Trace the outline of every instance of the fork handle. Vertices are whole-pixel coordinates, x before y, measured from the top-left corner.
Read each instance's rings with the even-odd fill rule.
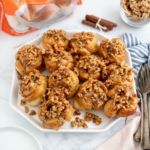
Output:
[[[145,149],[149,149],[150,148],[149,137],[149,128],[148,117],[147,102],[146,100],[147,94],[144,93],[143,96],[143,148]]]
[[[140,104],[141,108],[141,119],[137,130],[134,135],[134,140],[137,142],[141,142],[141,145],[143,145],[143,139],[142,135],[143,131],[142,132],[143,122],[143,98],[141,93],[137,90],[138,95],[139,94],[141,101],[141,106]]]
[[[138,128],[135,134],[134,135],[134,139],[136,142],[140,142],[141,138],[141,120]]]
[[[150,92],[147,96],[147,100],[148,110],[148,115],[149,119],[148,117],[149,123],[149,130],[150,128]]]

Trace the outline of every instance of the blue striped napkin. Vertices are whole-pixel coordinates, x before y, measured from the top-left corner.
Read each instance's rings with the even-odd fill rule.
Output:
[[[148,62],[150,65],[149,61],[150,63],[150,57],[149,53],[150,49],[150,43],[144,43],[140,41],[137,37],[130,33],[125,33],[123,34],[122,34],[121,38],[125,44],[126,46],[126,48],[130,53],[133,67],[135,71],[134,73],[134,77],[136,77],[138,71],[141,64],[146,63]]]

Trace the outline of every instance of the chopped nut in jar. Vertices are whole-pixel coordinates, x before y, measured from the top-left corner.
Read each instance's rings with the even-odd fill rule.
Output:
[[[136,16],[134,17],[145,18],[149,18],[150,16],[150,11],[149,13],[150,7],[150,1],[148,0],[139,0],[141,1],[137,0],[122,0],[121,3],[125,11],[131,15]]]
[[[25,113],[28,113],[29,111],[29,109],[26,105],[25,107]]]
[[[79,115],[82,113],[78,110],[75,110],[73,114],[74,116]]]
[[[23,100],[21,100],[20,105],[23,106],[25,105],[25,101]]]
[[[76,126],[76,122],[75,121],[71,121],[71,127],[75,127]]]
[[[35,115],[37,113],[33,110],[30,110],[32,111],[28,114],[31,115]]]

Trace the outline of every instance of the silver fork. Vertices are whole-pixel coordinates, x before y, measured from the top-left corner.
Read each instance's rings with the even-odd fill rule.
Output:
[[[136,81],[135,82],[136,86],[136,90],[140,97],[141,101],[141,120],[138,128],[134,135],[134,139],[136,142],[140,142],[141,140],[141,145],[143,145],[142,140],[143,142],[141,135],[142,135],[141,130],[141,122],[143,122],[143,102],[141,93],[138,91],[140,91],[139,86],[139,76],[141,69],[142,65],[140,65],[140,67],[136,77]]]
[[[144,71],[143,69],[143,65],[142,67],[139,75],[140,83],[140,91],[143,96],[143,117],[142,132],[142,140],[143,138],[142,146],[144,149],[148,149],[150,148],[149,137],[149,130],[148,117],[147,102],[146,97],[147,99],[147,95],[150,91],[150,86],[149,71],[147,64],[144,65]]]

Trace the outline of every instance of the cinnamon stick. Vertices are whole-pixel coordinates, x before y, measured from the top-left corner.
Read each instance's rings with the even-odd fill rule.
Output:
[[[96,24],[90,21],[86,20],[82,20],[82,23],[95,28],[96,26]],[[102,29],[102,30],[107,32],[108,31],[109,31],[108,27],[106,30]],[[99,29],[98,26],[97,29]]]
[[[113,24],[106,21],[106,20],[100,19],[102,20],[98,23],[101,24],[99,25],[106,26],[111,30],[113,29]],[[99,18],[95,16],[91,15],[89,16],[97,21],[99,20]]]
[[[114,23],[103,19],[101,19],[99,24],[102,26],[104,26],[108,28],[110,30],[112,30],[114,26],[115,28],[117,24]],[[99,19],[98,17],[91,15],[86,15],[86,20],[91,21],[94,23],[97,23]]]
[[[107,22],[113,25],[113,27],[117,27],[117,24],[113,22],[103,19],[100,19]],[[93,15],[89,15],[92,17],[96,17],[95,18],[99,19],[99,18]]]

